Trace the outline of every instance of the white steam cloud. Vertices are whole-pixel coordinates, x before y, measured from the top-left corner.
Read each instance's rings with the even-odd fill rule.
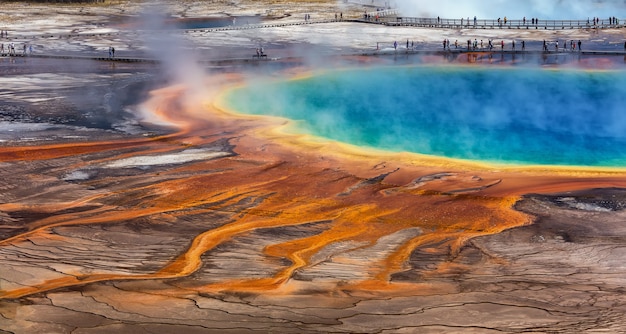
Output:
[[[199,61],[199,56],[193,43],[179,30],[172,24],[171,17],[168,13],[167,7],[156,5],[146,9],[137,19],[142,35],[143,42],[149,55],[160,62],[159,70],[155,73],[159,80],[163,80],[163,84],[177,89],[180,94],[173,105],[169,106],[167,112],[173,118],[166,120],[154,115],[151,111],[143,110],[144,120],[155,124],[170,125],[180,123],[171,119],[180,118],[179,111],[183,109],[188,113],[201,110],[201,106],[207,92],[207,73]],[[187,123],[184,118],[181,123]]]
[[[154,7],[146,10],[139,19],[144,33],[143,37],[150,54],[160,61],[169,78],[177,84],[184,84],[189,92],[203,86],[205,74],[204,70],[199,66],[198,55],[194,53],[194,47],[191,42],[186,39],[183,34],[178,31],[173,27],[167,25],[167,16],[164,8]]]
[[[395,4],[402,15],[416,17],[466,18],[476,16],[480,19],[493,19],[506,16],[511,19],[520,19],[525,16],[529,19],[535,17],[541,19],[584,19],[596,17],[603,19],[614,17],[621,19],[626,19],[626,0],[620,0],[465,0],[461,1],[457,0],[395,0]]]

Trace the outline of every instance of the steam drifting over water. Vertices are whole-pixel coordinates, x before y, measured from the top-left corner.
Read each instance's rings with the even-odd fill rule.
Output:
[[[255,84],[233,92],[227,98],[230,108],[246,113],[276,115],[297,121],[297,131],[362,146],[394,151],[404,151],[456,158],[506,163],[595,166],[626,166],[626,119],[623,112],[626,101],[626,75],[623,71],[595,72],[570,69],[556,71],[533,68],[505,69],[490,69],[451,67],[416,67],[412,68],[383,68],[330,73],[306,79],[272,84]]]

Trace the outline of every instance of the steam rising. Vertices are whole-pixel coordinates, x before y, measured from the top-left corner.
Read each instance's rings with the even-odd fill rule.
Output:
[[[141,25],[144,36],[144,41],[150,54],[161,62],[161,67],[164,71],[165,79],[175,85],[179,85],[184,91],[184,97],[179,100],[188,106],[199,105],[205,88],[205,80],[206,74],[203,68],[199,65],[198,55],[194,53],[194,46],[178,31],[172,28],[171,25],[166,24],[167,19],[164,8],[154,7],[147,10],[140,18]]]
[[[599,17],[606,20],[610,17],[626,18],[626,2],[622,0],[523,0],[469,0],[465,1],[451,0],[440,0],[436,1],[426,0],[396,0],[396,5],[403,15],[421,17],[466,18],[476,16],[480,19],[493,19],[506,16],[510,19],[520,19],[525,16],[529,19],[533,17],[541,19],[586,19],[590,17]]]

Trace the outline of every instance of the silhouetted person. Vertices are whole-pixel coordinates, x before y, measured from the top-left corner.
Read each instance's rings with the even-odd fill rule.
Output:
[[[581,51],[582,49],[581,50],[582,43],[580,39],[578,42],[578,50]]]

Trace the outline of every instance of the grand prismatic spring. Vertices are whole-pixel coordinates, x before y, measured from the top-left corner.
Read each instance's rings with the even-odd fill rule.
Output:
[[[626,328],[626,210],[625,132],[626,80],[623,28],[524,31],[520,29],[463,29],[440,27],[392,27],[358,21],[369,7],[359,1],[311,3],[240,1],[236,5],[212,2],[157,2],[176,18],[230,14],[262,19],[213,30],[131,31],[142,10],[134,1],[100,5],[67,5],[53,12],[54,23],[35,15],[51,5],[7,6],[12,18],[6,43],[33,43],[36,51],[29,57],[1,57],[0,123],[0,333],[561,333],[623,332]],[[440,39],[495,38],[527,40],[527,52],[441,49]],[[590,52],[542,52],[541,40],[583,40]],[[416,40],[416,49],[393,48],[393,41]],[[153,39],[182,50],[150,50]],[[269,58],[251,58],[261,45]],[[32,34],[32,25],[43,26],[41,34]],[[101,55],[116,47],[116,58]],[[315,19],[302,25],[305,13]],[[339,10],[346,20],[333,19]],[[201,62],[189,56],[199,52]]]
[[[229,108],[247,113],[275,115],[298,121],[297,130],[338,141],[385,150],[404,151],[464,159],[474,159],[498,163],[518,163],[551,165],[600,166],[624,166],[626,157],[624,147],[626,135],[623,110],[626,105],[626,73],[622,71],[594,72],[579,70],[544,70],[533,67],[499,69],[489,68],[443,67],[395,67],[333,72],[309,78],[272,84],[263,83],[247,87],[227,97]]]

